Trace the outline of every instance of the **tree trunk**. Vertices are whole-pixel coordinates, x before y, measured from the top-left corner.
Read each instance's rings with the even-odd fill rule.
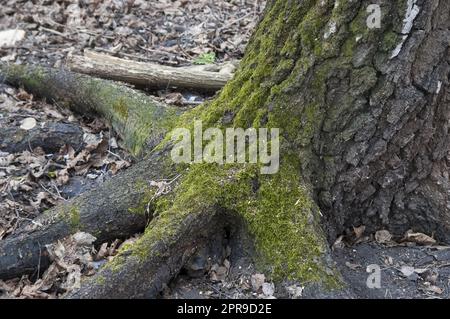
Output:
[[[339,284],[339,277],[329,259],[327,238],[331,240],[351,226],[365,225],[368,232],[385,227],[398,236],[410,228],[435,235],[438,240],[450,243],[450,219],[448,161],[448,115],[450,103],[449,82],[450,2],[440,0],[378,1],[382,14],[380,28],[369,28],[367,24],[369,1],[313,1],[273,0],[268,3],[264,16],[251,40],[237,73],[214,101],[183,114],[174,126],[192,128],[194,120],[202,120],[203,127],[281,128],[279,173],[271,175],[261,175],[258,164],[210,164],[176,165],[172,170],[181,176],[169,193],[156,199],[152,219],[143,236],[132,246],[122,248],[118,257],[91,279],[87,280],[73,297],[134,297],[154,296],[161,284],[176,274],[186,260],[196,252],[210,234],[205,228],[214,229],[230,227],[220,216],[234,216],[228,220],[242,220],[241,226],[252,239],[256,252],[254,256],[258,266],[274,279],[294,279],[309,283],[318,282],[329,288]],[[170,139],[165,139],[159,147],[171,148]],[[163,163],[171,162],[168,153],[163,153]]]

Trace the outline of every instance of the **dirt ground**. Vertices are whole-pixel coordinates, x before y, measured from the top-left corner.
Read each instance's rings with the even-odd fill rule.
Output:
[[[155,1],[133,0],[70,0],[60,1],[38,0],[5,0],[0,7],[0,32],[7,30],[23,30],[23,38],[12,45],[0,45],[0,61],[12,63],[29,63],[63,67],[68,54],[81,54],[84,48],[139,61],[149,61],[175,66],[236,60],[241,58],[249,38],[264,8],[265,0],[193,0],[163,0]],[[343,276],[346,287],[332,292],[306,283],[285,282],[275,285],[250,264],[231,259],[229,252],[221,262],[210,263],[207,256],[200,256],[193,266],[196,272],[185,270],[167,286],[161,294],[161,298],[449,298],[450,248],[440,246],[425,234],[407,235],[404,240],[392,240],[387,233],[365,234],[362,228],[355,228],[353,234],[337,240],[330,254]],[[7,136],[0,140],[0,240],[12,235],[17,228],[27,223],[47,209],[94,187],[133,164],[133,158],[122,148],[120,139],[100,120],[74,114],[54,104],[37,99],[23,90],[11,88],[0,82],[0,128],[4,131],[16,132],[19,128],[27,130],[63,124],[77,148],[69,147],[61,142],[57,149],[49,150],[35,141],[16,149],[6,150]],[[71,289],[79,278],[91,275],[108,260],[114,257],[123,242],[135,241],[139,234],[127,239],[94,245],[95,238],[88,234],[80,233],[47,247],[54,261],[49,269],[30,276],[0,282],[0,298],[58,298]],[[380,268],[380,287],[371,289],[366,285],[369,274],[366,268],[377,264]],[[201,101],[212,97],[183,91]],[[169,92],[147,92],[163,99]]]

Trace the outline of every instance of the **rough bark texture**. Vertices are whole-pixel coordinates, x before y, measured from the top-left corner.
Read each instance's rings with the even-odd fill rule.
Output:
[[[37,147],[41,147],[45,152],[50,153],[56,152],[65,145],[71,145],[75,150],[79,150],[83,144],[83,132],[81,128],[75,124],[65,123],[58,123],[46,122],[43,126],[39,125],[30,130],[26,130],[22,129],[18,126],[8,127],[1,127],[0,136],[0,150],[11,153],[17,153],[26,150],[31,150]]]
[[[119,134],[127,148],[136,156],[148,153],[154,148],[170,129],[172,123],[183,110],[165,105],[146,95],[120,84],[111,81],[103,80],[62,70],[34,66],[9,65],[0,63],[0,74],[4,81],[12,85],[25,87],[28,91],[45,98],[50,102],[69,108],[81,114],[99,114],[107,120],[115,131]]]
[[[450,4],[446,1],[379,1],[382,11],[381,29],[369,29],[366,23],[370,1],[270,1],[265,17],[249,45],[241,68],[233,80],[211,106],[204,110],[202,116],[210,125],[221,124],[243,127],[254,126],[281,127],[283,136],[281,153],[285,160],[288,153],[298,157],[302,179],[311,185],[314,196],[325,217],[326,232],[331,240],[350,226],[366,225],[369,231],[385,227],[399,235],[409,228],[428,233],[435,233],[439,240],[449,241],[450,214],[448,169],[449,53]]]
[[[222,72],[218,68],[216,72],[208,71],[208,66],[171,67],[150,63],[145,63],[122,59],[90,51],[85,51],[84,56],[70,56],[66,64],[70,70],[99,77],[133,84],[141,87],[164,88],[172,87],[194,89],[200,91],[216,91],[222,88],[233,75],[228,71]]]

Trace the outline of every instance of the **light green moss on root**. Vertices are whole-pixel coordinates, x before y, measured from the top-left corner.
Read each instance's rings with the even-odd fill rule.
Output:
[[[93,78],[89,78],[81,82],[82,88],[86,93],[82,95],[96,96],[97,104],[94,111],[99,112],[110,122],[114,129],[118,132],[127,148],[136,156],[149,152],[155,145],[148,145],[147,143],[159,139],[173,128],[176,119],[182,110],[160,104],[144,94],[135,91],[125,86],[120,86],[113,82]]]
[[[128,108],[123,98],[119,98],[116,102],[113,103],[113,109],[125,122],[128,118]]]
[[[104,276],[100,275],[99,275],[95,277],[95,280],[96,284],[100,285],[104,285],[106,282],[106,278]]]
[[[338,284],[336,277],[328,274],[322,259],[326,249],[326,242],[318,225],[319,221],[318,210],[311,198],[307,187],[302,185],[300,177],[297,172],[298,163],[285,162],[279,174],[260,176],[258,165],[231,165],[199,164],[191,166],[171,196],[164,197],[166,210],[160,213],[148,226],[145,233],[136,243],[122,248],[128,257],[144,260],[157,251],[156,246],[163,242],[168,245],[176,241],[179,228],[187,218],[214,208],[236,213],[244,220],[249,232],[253,236],[258,253],[258,266],[275,280],[286,278],[300,280],[304,282],[318,281],[331,286]],[[119,259],[110,266],[111,270],[118,271],[125,261]],[[255,182],[261,186],[254,190]],[[166,252],[158,250],[158,254],[162,255]]]
[[[74,233],[81,230],[82,229],[80,213],[79,208],[75,205],[71,204],[73,205],[66,205],[62,206],[60,210],[56,216],[57,219],[60,219],[64,221],[70,228],[71,233]]]

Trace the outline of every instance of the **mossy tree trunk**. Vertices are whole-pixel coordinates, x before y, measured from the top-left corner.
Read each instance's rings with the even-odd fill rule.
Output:
[[[152,201],[153,218],[141,239],[131,246],[123,248],[120,254],[94,277],[86,281],[71,297],[98,297],[155,296],[162,284],[176,274],[190,256],[207,243],[208,236],[222,228],[234,229],[238,235],[243,229],[252,241],[258,266],[276,279],[294,279],[333,286],[340,280],[329,259],[327,238],[333,240],[351,226],[365,225],[368,232],[386,227],[398,236],[410,228],[435,235],[441,241],[450,242],[450,226],[448,114],[450,105],[449,77],[450,71],[450,2],[439,0],[378,0],[382,12],[380,27],[372,29],[367,26],[368,8],[373,1],[273,0],[268,3],[264,16],[250,42],[238,72],[214,100],[182,115],[174,126],[192,128],[193,120],[202,120],[203,127],[280,128],[280,171],[273,175],[261,175],[257,164],[233,165],[198,164],[169,166],[168,152],[162,152],[164,171],[181,175],[168,194]],[[168,137],[156,149],[171,149]],[[151,165],[148,158],[139,165]]]

